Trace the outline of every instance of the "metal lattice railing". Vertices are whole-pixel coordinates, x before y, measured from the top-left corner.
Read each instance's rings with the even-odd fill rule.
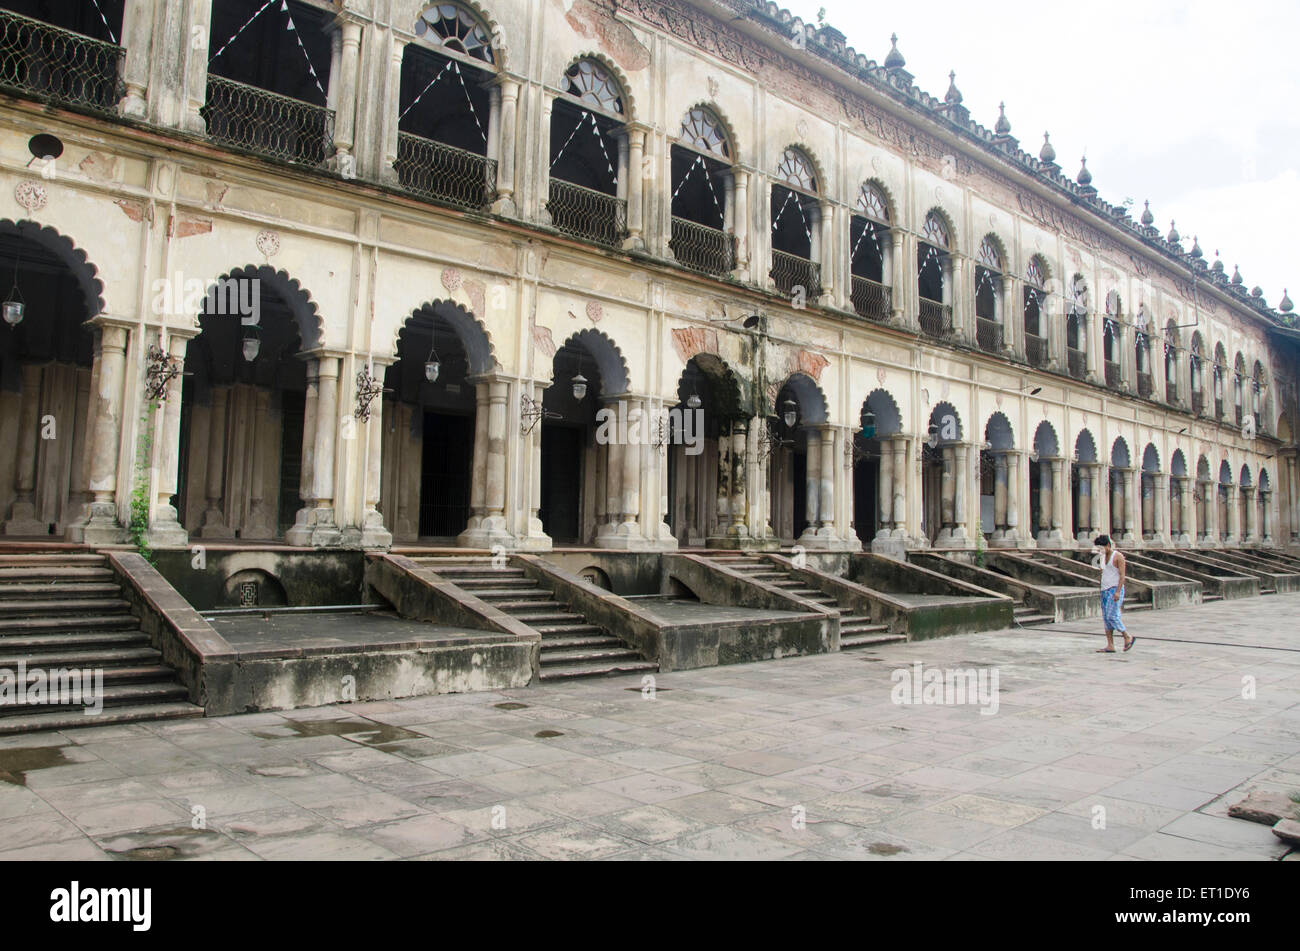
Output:
[[[408,133],[399,133],[396,159],[393,166],[402,187],[419,197],[452,204],[471,209],[481,209],[490,204],[495,194],[497,162],[481,155]]]
[[[200,111],[207,124],[209,137],[218,142],[262,155],[304,165],[321,166],[333,153],[334,112],[328,109],[219,76],[208,75],[207,102]]]
[[[1177,385],[1172,380],[1166,379],[1165,394],[1165,403],[1172,405],[1176,405],[1178,401]]]
[[[811,303],[821,295],[820,274],[820,264],[773,248],[772,252],[772,263],[769,275],[774,280],[777,290],[784,294],[795,296],[799,293],[798,288],[802,288],[805,302]]]
[[[987,352],[994,353],[1000,352],[1002,348],[1002,326],[994,320],[976,317],[976,337],[979,348]]]
[[[1067,347],[1067,372],[1073,378],[1083,380],[1086,374],[1086,355],[1084,351],[1069,347]]]
[[[626,233],[626,201],[614,196],[552,177],[549,183],[549,198],[547,205],[554,227],[563,232],[609,247],[618,247]]]
[[[120,77],[120,67],[125,55],[123,47],[8,11],[0,11],[0,85],[43,100],[106,112],[114,111],[125,90]]]
[[[1193,390],[1191,396],[1192,409],[1194,414],[1199,415],[1203,413],[1205,408],[1205,399],[1203,391],[1197,390]]]
[[[735,268],[735,236],[727,232],[674,216],[671,220],[671,235],[669,247],[678,263],[697,271],[720,276],[728,273]]]
[[[1224,418],[1224,403],[1222,398],[1216,397],[1215,400],[1215,418],[1221,420]]]
[[[1108,387],[1117,388],[1120,386],[1122,376],[1120,364],[1118,362],[1106,360],[1105,363],[1105,382]]]
[[[953,312],[951,306],[922,297],[919,300],[919,308],[918,319],[922,332],[932,337],[945,338],[951,337],[954,331],[953,320]]]
[[[862,317],[879,321],[888,320],[891,314],[892,300],[892,288],[867,278],[854,275],[852,279],[851,298],[855,312]]]
[[[1048,348],[1046,338],[1025,332],[1025,348],[1027,361],[1032,365],[1038,367],[1044,367],[1048,361]]]
[[[1138,393],[1141,398],[1150,398],[1154,392],[1154,380],[1152,374],[1148,373],[1137,373]]]

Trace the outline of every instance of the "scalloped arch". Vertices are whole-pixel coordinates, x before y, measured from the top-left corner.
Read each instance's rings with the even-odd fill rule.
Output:
[[[636,100],[627,76],[624,71],[605,54],[596,50],[588,50],[580,53],[570,58],[561,73],[561,88],[563,88],[563,77],[574,64],[583,60],[591,60],[597,62],[614,77],[624,102],[624,113],[623,117],[625,121],[636,121],[638,114]]]
[[[293,316],[300,335],[300,351],[305,352],[324,347],[324,322],[310,293],[284,270],[277,271],[268,265],[255,265],[249,264],[227,271],[208,284],[207,292],[211,293],[218,281],[241,278],[256,279],[268,285],[284,302]],[[193,326],[199,327],[199,314],[195,314]]]
[[[450,323],[459,340],[466,350],[470,374],[490,373],[499,367],[493,343],[485,325],[467,308],[453,300],[444,298],[428,301],[411,311],[394,333],[391,351],[394,360],[398,359],[398,348],[401,335],[405,332],[411,319],[423,313],[444,318]]]
[[[588,328],[570,335],[561,346],[580,346],[588,352],[595,361],[601,374],[602,390],[601,396],[616,396],[631,392],[630,376],[626,360],[620,348],[607,334],[593,328]]]
[[[407,8],[410,14],[407,20],[411,25],[400,29],[409,33],[413,36],[414,23],[425,11],[433,7],[448,4],[462,7],[469,10],[479,19],[493,39],[493,49],[496,53],[498,61],[494,65],[498,72],[505,72],[509,66],[509,48],[505,38],[505,32],[498,21],[477,0],[442,0],[438,3],[430,3],[423,0],[407,1]]]
[[[990,242],[993,246],[999,257],[1001,265],[999,273],[1012,273],[1010,261],[1010,256],[1006,244],[1000,236],[994,231],[990,230],[981,237],[981,246],[986,241]],[[980,263],[977,257],[977,263]]]
[[[924,223],[932,215],[937,216],[947,232],[948,245],[944,250],[952,254],[959,250],[959,243],[957,239],[957,232],[951,215],[940,205],[934,205],[929,208],[922,217],[922,226],[921,233],[924,234]]]
[[[902,415],[896,400],[888,390],[878,386],[868,394],[862,405],[859,419],[869,411],[876,416],[876,431],[878,436],[886,436],[895,435],[902,432]]]
[[[1036,427],[1032,445],[1033,449],[1039,453],[1040,459],[1057,457],[1060,453],[1060,442],[1055,428],[1050,421],[1043,420]]]
[[[695,102],[684,111],[676,132],[672,140],[673,145],[681,140],[681,125],[692,110],[702,109],[710,113],[718,122],[724,131],[731,154],[730,161],[733,165],[740,161],[738,141],[734,126],[725,113],[717,104],[710,100],[700,100]]]
[[[986,420],[983,431],[985,440],[992,444],[991,448],[995,450],[1015,449],[1015,435],[1014,428],[1008,416],[1000,410],[991,412]]]
[[[731,410],[742,415],[747,404],[746,388],[729,363],[717,353],[699,348],[687,358],[677,381],[676,396],[679,403],[684,401],[687,395],[683,388],[688,367],[693,361],[697,369],[706,379],[710,385],[724,388],[725,392],[720,395],[714,390],[714,395],[725,409]]]
[[[859,185],[857,191],[853,197],[853,208],[860,211],[857,202],[864,188],[870,187],[879,192],[885,204],[889,226],[894,227],[899,224],[898,213],[898,205],[892,190],[878,177],[873,176],[863,180]]]
[[[795,372],[788,375],[772,393],[772,402],[764,396],[764,408],[766,415],[779,415],[775,403],[781,391],[787,387],[794,393],[802,421],[811,424],[825,423],[828,419],[828,404],[825,394],[817,383],[807,373]]]
[[[1131,464],[1132,458],[1127,441],[1123,436],[1118,436],[1113,443],[1110,458],[1110,464],[1112,468],[1128,468]]]
[[[813,170],[817,178],[815,196],[826,198],[832,197],[828,190],[830,182],[823,165],[817,157],[815,151],[800,141],[790,141],[781,147],[772,168],[771,174],[775,175],[776,169],[780,166],[782,158],[787,150],[795,150],[805,157]],[[779,184],[788,186],[787,182],[775,182]]]
[[[1252,473],[1249,464],[1243,463],[1240,470],[1239,477],[1239,485],[1243,487],[1249,487],[1253,486]]]
[[[1182,449],[1178,447],[1171,456],[1170,470],[1172,476],[1183,477],[1187,476],[1187,468],[1186,457]]]
[[[85,251],[77,247],[71,239],[53,228],[28,219],[13,220],[0,218],[0,230],[33,242],[56,256],[71,272],[81,292],[87,311],[86,320],[96,316],[105,311],[105,302],[102,295],[104,288],[103,282],[98,278],[98,269],[89,259]]]
[[[1148,443],[1143,452],[1142,467],[1143,471],[1149,473],[1157,473],[1161,471],[1159,451],[1153,443]]]
[[[1096,441],[1089,429],[1083,428],[1078,433],[1074,444],[1078,463],[1094,463],[1098,461]]]
[[[928,424],[940,427],[939,432],[942,436],[945,417],[950,415],[956,423],[957,429],[957,438],[959,442],[965,437],[963,421],[960,414],[949,401],[941,401],[934,406],[929,417]]]

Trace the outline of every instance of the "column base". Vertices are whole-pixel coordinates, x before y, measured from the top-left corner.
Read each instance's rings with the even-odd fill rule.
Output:
[[[158,508],[147,532],[147,541],[152,549],[182,549],[187,547],[189,542],[188,533],[179,522],[176,510],[172,505],[158,506]]]
[[[295,547],[310,547],[312,530],[315,524],[316,510],[314,506],[300,508],[295,515],[295,524],[288,529],[285,534],[286,543]]]
[[[286,532],[285,539],[287,543],[299,547],[322,548],[339,548],[344,546],[344,532],[334,523],[334,512],[332,508],[319,507],[312,510],[299,510],[296,524]],[[352,529],[355,534],[354,547],[360,544],[359,531]]]
[[[491,212],[502,216],[514,218],[518,216],[517,208],[512,196],[503,196],[496,199],[492,204],[490,208]]]
[[[1007,529],[995,533],[988,543],[988,548],[1003,549],[1014,549],[1020,547],[1021,541],[1017,531],[1011,529]]]
[[[116,506],[110,502],[91,503],[88,509],[89,516],[83,525],[73,526],[68,533],[70,539],[89,546],[114,545],[126,542],[128,538],[128,532],[117,520]]]
[[[963,528],[945,528],[941,530],[933,545],[935,549],[963,548],[970,547],[971,541],[966,535]]]
[[[202,524],[198,534],[200,538],[215,539],[234,539],[234,532],[224,522],[224,514],[216,508],[210,508],[205,511]]]
[[[545,532],[540,519],[533,517],[528,520],[526,533],[516,539],[517,549],[521,551],[551,551],[553,547],[553,540]]]
[[[726,535],[724,536],[710,536],[705,539],[705,546],[712,549],[718,549],[752,551],[779,551],[781,547],[780,542],[774,538],[757,538],[747,535]]]
[[[828,551],[861,551],[861,541],[855,536],[848,538],[843,538],[826,529],[821,529],[813,536],[802,536],[797,543],[809,550]]]
[[[492,550],[496,545],[508,550],[516,550],[518,546],[518,539],[506,530],[504,516],[484,516],[474,528],[468,528],[457,537],[456,542],[458,547]]]
[[[393,541],[392,533],[386,529],[383,523],[383,516],[376,510],[371,510],[366,513],[360,534],[359,545],[362,549],[386,549],[391,548]]]
[[[1038,533],[1035,540],[1039,549],[1062,549],[1066,547],[1066,543],[1059,529]]]
[[[15,502],[12,507],[10,518],[3,524],[3,534],[8,535],[29,535],[44,536],[49,534],[49,525],[36,519],[34,503],[29,502]]]
[[[1174,547],[1181,548],[1189,548],[1193,547],[1193,543],[1189,535],[1185,534],[1180,534],[1173,540]]]

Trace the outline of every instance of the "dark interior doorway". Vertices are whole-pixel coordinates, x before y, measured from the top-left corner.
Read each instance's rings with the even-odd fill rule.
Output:
[[[541,505],[539,515],[544,531],[556,542],[576,543],[580,540],[583,428],[556,424],[543,424],[541,439]]]
[[[420,537],[453,538],[464,530],[470,512],[469,495],[474,435],[474,421],[472,416],[454,415],[425,411],[423,419],[423,436],[419,518],[419,533]]]

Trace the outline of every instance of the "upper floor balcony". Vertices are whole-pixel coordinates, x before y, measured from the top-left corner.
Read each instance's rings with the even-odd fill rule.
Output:
[[[986,352],[995,353],[1001,352],[1003,344],[1002,326],[995,321],[982,318],[976,318],[976,335],[978,347]]]
[[[1047,365],[1049,358],[1048,342],[1046,338],[1027,332],[1024,336],[1027,361],[1033,366],[1041,368]]]
[[[486,208],[494,198],[496,183],[496,162],[476,153],[408,133],[399,133],[397,155],[394,167],[401,185],[416,196],[475,210]]]
[[[769,274],[780,293],[794,297],[802,296],[803,300],[810,302],[815,301],[821,294],[821,274],[819,264],[796,255],[773,249],[772,254],[772,262]]]
[[[561,232],[608,247],[618,247],[626,234],[626,201],[615,196],[553,177],[549,184],[549,198],[546,205],[554,227]]]
[[[233,148],[300,165],[321,167],[333,153],[334,111],[251,85],[213,75],[208,78],[206,103],[201,111],[210,138]]]
[[[716,276],[723,276],[730,273],[735,267],[735,236],[728,232],[673,215],[671,222],[671,237],[669,241],[669,248],[677,262],[690,269]]]
[[[852,275],[851,300],[854,310],[858,315],[876,321],[887,321],[891,315],[892,301],[892,292],[891,288],[869,278]]]
[[[79,32],[5,10],[0,10],[0,86],[43,101],[104,113],[113,113],[126,90],[120,76],[125,50],[117,44],[97,39]]]
[[[922,332],[928,336],[940,339],[948,339],[954,335],[953,313],[952,306],[922,297],[919,300],[919,308],[918,319]]]
[[[1086,377],[1086,354],[1081,350],[1071,347],[1067,347],[1067,372],[1073,379],[1082,380]]]

